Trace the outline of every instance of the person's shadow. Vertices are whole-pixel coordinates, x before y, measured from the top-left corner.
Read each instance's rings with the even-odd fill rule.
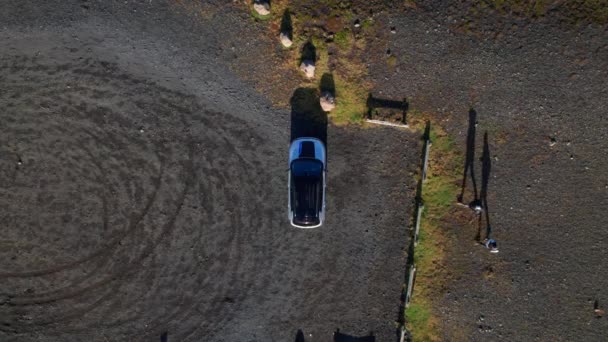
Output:
[[[486,238],[489,239],[491,238],[491,229],[489,209],[487,201],[488,184],[489,182],[491,170],[491,158],[488,140],[488,134],[489,133],[485,132],[484,137],[484,142],[482,155],[481,159],[482,167],[482,180],[480,192],[480,200],[485,213],[486,225]],[[477,240],[481,241],[482,219],[482,215],[479,215],[478,230]]]
[[[471,178],[473,186],[474,196],[474,202],[479,201],[478,196],[477,185],[474,170],[475,148],[475,140],[476,130],[477,114],[474,109],[470,109],[469,114],[469,118],[467,136],[466,153],[463,177],[461,188],[461,192],[457,201],[464,204],[464,193],[466,189],[467,181],[467,174],[470,173]]]
[[[310,137],[320,139],[327,147],[327,129],[328,121],[327,114],[321,108],[320,104],[319,91],[315,88],[297,88],[290,99],[291,109],[291,128],[290,141],[292,142],[296,139],[304,137]]]
[[[304,334],[302,330],[300,329],[299,328],[296,334],[295,341],[296,342],[305,342]]]

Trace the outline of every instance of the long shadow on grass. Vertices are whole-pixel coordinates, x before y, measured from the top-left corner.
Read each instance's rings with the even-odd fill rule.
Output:
[[[300,63],[305,60],[308,60],[316,63],[317,57],[316,48],[312,42],[308,41],[302,48],[301,53]]]
[[[321,78],[320,85],[320,89],[321,93],[325,92],[329,92],[334,97],[336,93],[334,77],[331,73],[324,73]]]
[[[293,26],[291,16],[289,9],[286,9],[283,14],[280,27],[280,32],[285,34],[290,38],[288,39],[293,40]]]

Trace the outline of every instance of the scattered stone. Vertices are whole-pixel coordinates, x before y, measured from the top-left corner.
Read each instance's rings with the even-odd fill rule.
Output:
[[[599,302],[600,301],[596,300],[594,302],[594,313],[597,318],[601,318],[605,313],[605,310],[599,308]]]
[[[555,137],[551,137],[549,145],[552,147],[553,146],[557,144],[557,141]]]
[[[300,70],[304,73],[307,78],[313,78],[315,74],[315,66],[314,61],[310,60],[303,60],[300,66]]]
[[[335,98],[330,92],[326,91],[323,91],[320,98],[320,103],[321,107],[325,112],[329,112],[335,108]]]
[[[281,32],[280,35],[280,40],[283,46],[287,48],[291,47],[293,43],[289,36],[289,34],[284,32]]]
[[[268,1],[262,0],[254,0],[254,3],[253,7],[256,12],[260,15],[262,16],[266,16],[270,14],[270,5]]]

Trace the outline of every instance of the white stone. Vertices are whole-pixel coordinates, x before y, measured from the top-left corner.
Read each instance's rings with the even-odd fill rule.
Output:
[[[253,7],[256,12],[260,15],[262,16],[266,16],[270,14],[270,4],[266,1],[256,0],[254,3]]]
[[[321,95],[320,99],[320,103],[321,107],[325,112],[329,112],[335,108],[336,103],[335,98],[330,92],[324,91]]]
[[[314,61],[310,60],[303,60],[300,66],[300,70],[304,73],[307,78],[313,78],[315,74],[315,66]]]
[[[283,46],[287,48],[291,47],[293,43],[292,41],[287,33],[281,32],[280,35],[280,40]]]

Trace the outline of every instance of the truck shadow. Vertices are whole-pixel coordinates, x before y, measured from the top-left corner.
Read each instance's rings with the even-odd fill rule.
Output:
[[[293,94],[290,101],[291,109],[291,127],[290,142],[302,137],[311,137],[319,139],[327,146],[327,130],[328,120],[327,115],[320,106],[318,89],[314,88],[297,88]]]

